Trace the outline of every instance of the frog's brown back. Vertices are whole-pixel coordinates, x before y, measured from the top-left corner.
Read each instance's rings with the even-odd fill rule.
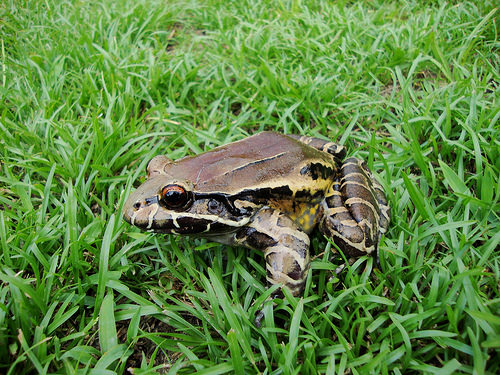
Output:
[[[219,147],[200,155],[184,158],[166,166],[165,171],[169,174],[192,182],[198,191],[207,192],[217,191],[230,193],[253,186],[283,185],[285,179],[293,179],[300,184],[300,169],[303,168],[305,162],[312,163],[319,161],[326,163],[333,163],[330,156],[285,135],[272,132],[262,132],[251,137]],[[303,183],[309,183],[305,175]]]

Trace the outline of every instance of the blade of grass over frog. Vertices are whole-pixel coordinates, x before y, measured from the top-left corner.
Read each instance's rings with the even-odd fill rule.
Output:
[[[231,358],[232,364],[234,368],[234,374],[241,375],[245,374],[244,367],[239,344],[234,330],[230,329],[227,335],[227,340],[229,345],[229,349],[231,354]]]
[[[101,305],[99,316],[99,343],[101,348],[101,352],[105,353],[115,346],[116,346],[118,342],[114,311],[114,298],[112,293],[108,293],[104,298]]]
[[[103,238],[101,248],[99,255],[99,262],[98,279],[97,292],[94,309],[94,319],[98,315],[101,303],[104,296],[107,281],[108,265],[110,254],[110,250],[113,234],[114,225],[115,221],[115,216],[116,215],[112,214],[108,222]]]

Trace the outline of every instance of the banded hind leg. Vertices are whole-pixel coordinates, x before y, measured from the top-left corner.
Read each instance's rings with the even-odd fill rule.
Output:
[[[267,280],[271,284],[279,284],[289,289],[294,296],[300,295],[303,289],[309,266],[309,249],[310,241],[308,235],[300,229],[297,226],[289,217],[282,213],[270,208],[263,208],[256,215],[249,226],[243,228],[235,234],[234,243],[263,251],[266,261]]]
[[[322,204],[319,224],[320,232],[333,239],[338,246],[345,251],[348,256],[358,256],[374,252],[377,248],[381,235],[386,232],[390,219],[390,211],[384,191],[380,184],[374,177],[364,162],[352,157],[345,160],[337,177]]]

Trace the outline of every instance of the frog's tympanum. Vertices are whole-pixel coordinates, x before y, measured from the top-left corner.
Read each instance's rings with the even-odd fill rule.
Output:
[[[271,132],[263,132],[196,156],[173,161],[164,156],[156,156],[148,164],[146,181],[130,195],[124,207],[124,217],[127,222],[144,230],[201,237],[228,245],[243,246],[262,251],[267,263],[267,280],[273,284],[279,283],[289,288],[293,295],[299,295],[302,291],[309,266],[310,234],[316,226],[325,235],[330,238],[350,257],[375,252],[380,237],[388,227],[390,210],[382,187],[362,161],[352,157],[341,162],[345,155],[344,147],[316,138],[283,135]]]

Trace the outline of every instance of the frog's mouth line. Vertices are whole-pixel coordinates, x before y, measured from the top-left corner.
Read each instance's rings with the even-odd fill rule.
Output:
[[[140,211],[135,211],[130,215],[127,213],[124,214],[124,219],[132,225],[140,228],[144,230],[149,230],[162,233],[183,234],[198,234],[210,232],[216,233],[222,233],[246,226],[252,217],[242,217],[237,220],[231,220],[207,214],[197,214],[186,212],[176,212],[170,211],[162,218],[158,217],[161,207],[158,203],[152,203],[147,206],[150,211],[146,219],[138,219]]]

